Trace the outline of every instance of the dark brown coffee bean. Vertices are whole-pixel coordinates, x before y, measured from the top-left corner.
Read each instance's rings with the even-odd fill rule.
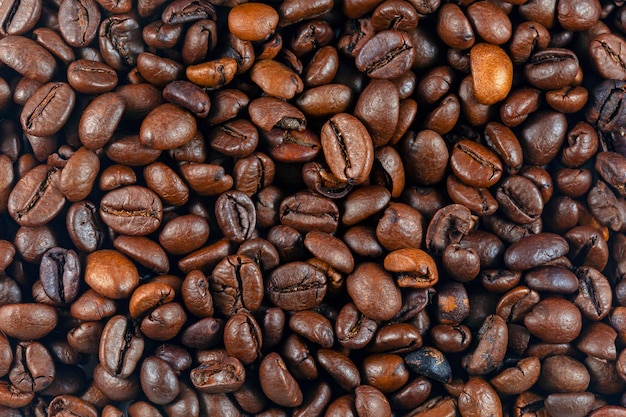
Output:
[[[64,205],[65,198],[58,188],[61,174],[59,169],[45,165],[39,165],[31,170],[19,180],[9,195],[8,204],[8,211],[12,218],[22,226],[31,227],[35,227],[40,226],[48,222],[58,214]]]
[[[161,17],[164,22],[170,24],[193,22],[194,20],[207,19],[216,20],[215,10],[212,4],[202,1],[197,2],[186,0],[176,0],[167,6],[163,11]]]
[[[348,348],[353,349],[361,348],[368,344],[372,339],[376,330],[377,326],[375,321],[366,317],[359,311],[354,303],[346,303],[340,311],[335,324],[335,333],[339,344]]]
[[[0,61],[25,77],[41,83],[46,83],[50,81],[57,69],[57,65],[52,54],[34,41],[26,37],[14,35],[10,35],[3,38],[0,42]]]
[[[357,117],[364,123],[371,135],[373,144],[378,147],[385,145],[391,138],[395,130],[398,123],[400,106],[399,95],[397,88],[390,80],[372,80],[361,93],[355,107],[354,114]],[[384,119],[380,116],[384,112]]]
[[[100,51],[105,62],[113,68],[117,70],[124,70],[135,65],[139,54],[143,52],[144,46],[141,37],[141,32],[138,21],[129,14],[121,14],[108,17],[101,22],[98,36]],[[119,41],[124,38],[124,42]]]
[[[75,93],[69,84],[61,82],[52,82],[43,85],[35,91],[25,104],[20,115],[20,122],[24,131],[29,134],[37,136],[49,136],[58,132],[66,123],[74,107],[75,101]]]
[[[478,344],[474,352],[468,355],[463,358],[463,365],[469,374],[474,375],[484,375],[496,369],[502,363],[508,342],[508,331],[505,320],[499,316],[494,314],[487,317],[479,330],[477,339]]]
[[[216,203],[216,218],[220,228],[226,237],[235,242],[240,243],[252,237],[256,224],[256,213],[255,206],[247,195],[240,191],[228,191],[220,195]]]
[[[481,378],[475,377],[471,377],[467,383],[463,387],[458,399],[458,404],[459,410],[462,414],[471,415],[485,415],[502,416],[502,405],[500,399],[495,390],[488,382]]]
[[[357,307],[365,316],[375,320],[389,320],[399,312],[401,307],[402,301],[401,293],[390,275],[383,270],[379,265],[371,263],[364,263],[357,267],[353,273],[347,277],[347,289],[353,301]]]
[[[464,235],[469,233],[471,226],[471,212],[464,206],[457,204],[451,204],[440,209],[436,212],[429,224],[426,234],[426,245],[429,250],[436,254],[442,254],[446,247],[450,244],[459,243]]]
[[[148,315],[143,318],[140,327],[141,332],[148,338],[160,341],[165,341],[170,340],[177,336],[188,318],[182,306],[176,302],[170,302],[157,307]],[[205,331],[204,334],[209,333]]]
[[[15,354],[15,359],[8,376],[12,384],[19,390],[25,392],[37,392],[46,388],[51,384],[55,377],[55,367],[53,359],[49,352],[44,345],[38,342],[22,342],[16,345]]]
[[[506,264],[510,269],[519,270],[525,270],[540,266],[546,263],[566,254],[569,248],[566,240],[559,236],[551,233],[540,233],[540,234],[528,236],[510,246],[505,252],[504,259]]]
[[[626,65],[626,56],[622,50],[625,43],[623,38],[612,33],[605,33],[597,36],[591,41],[588,48],[592,64],[598,73],[603,77],[607,79],[625,80],[626,76],[625,63]]]
[[[264,393],[268,398],[276,403],[285,407],[297,407],[303,402],[303,394],[297,382],[287,369],[283,360],[277,353],[273,352],[264,357],[260,365],[259,374],[262,389]]]
[[[561,298],[551,297],[541,301],[532,309],[531,313],[524,317],[524,322],[529,331],[544,341],[551,343],[566,343],[575,339],[580,333],[582,325],[581,312],[570,302]]]
[[[231,315],[239,310],[244,309],[254,312],[259,308],[263,297],[263,288],[261,271],[258,265],[251,259],[245,256],[239,255],[231,255],[217,264],[213,271],[210,283],[213,300],[216,309],[227,315]]]
[[[242,363],[237,359],[226,354],[223,358],[218,359],[208,362],[202,362],[196,367],[191,369],[190,376],[191,382],[198,391],[212,394],[234,392],[242,386],[245,380],[246,372]]]
[[[372,78],[382,78],[387,79],[394,78],[400,75],[410,68],[414,59],[415,52],[411,38],[403,32],[395,30],[387,30],[378,33],[363,45],[357,56],[355,61],[357,68]]]
[[[58,14],[59,28],[61,33],[65,41],[72,47],[80,47],[89,45],[95,38],[98,32],[101,17],[100,10],[95,0],[65,0],[60,3]]]
[[[448,150],[444,140],[439,134],[431,130],[424,130],[417,133],[411,132],[407,133],[402,141],[403,155],[408,177],[416,181],[422,185],[431,185],[441,181],[444,177],[448,162]]]
[[[596,156],[595,168],[603,179],[607,183],[615,189],[619,195],[626,196],[626,175],[623,173],[626,168],[626,157],[618,153],[612,152],[599,152]]]
[[[150,356],[142,361],[140,372],[140,378],[142,390],[148,399],[155,404],[166,404],[172,402],[178,395],[180,391],[180,383],[171,366],[163,360],[155,356]]]
[[[534,53],[530,58],[524,69],[525,76],[533,86],[540,89],[549,90],[561,88],[571,84],[576,76],[579,68],[578,58],[572,51],[560,48],[550,48]]]
[[[40,278],[43,288],[46,293],[53,301],[65,303],[71,303],[78,296],[80,283],[81,267],[79,258],[75,251],[61,248],[51,248],[42,256],[39,272]]]
[[[463,50],[471,48],[475,41],[475,36],[470,22],[459,6],[452,4],[444,4],[438,11],[437,33],[440,39],[447,45],[452,48]]]
[[[596,269],[589,267],[580,267],[575,271],[579,281],[578,293],[573,302],[587,318],[596,321],[601,319],[607,316],[610,310],[612,302],[612,292],[609,282],[605,276]]]
[[[371,170],[374,158],[373,143],[365,127],[358,119],[348,114],[343,113],[334,116],[323,126],[320,137],[323,151],[329,167],[335,176],[342,181],[357,184],[364,182]]]
[[[502,174],[502,164],[498,157],[486,147],[477,143],[467,140],[461,140],[455,144],[450,159],[451,168],[457,177],[466,184],[476,187],[489,187],[495,184],[500,178]]]
[[[321,303],[327,291],[327,278],[323,273],[313,266],[307,263],[301,262],[291,262],[278,267],[270,274],[266,284],[266,288],[270,301],[278,307],[288,310],[306,310],[315,307]]]
[[[36,1],[30,2],[24,2],[17,0],[3,4],[0,10],[0,32],[3,36],[10,35],[20,35],[26,33],[34,27],[40,17],[42,9],[42,4]]]
[[[588,392],[583,392],[581,393],[552,393],[546,397],[544,404],[546,410],[551,414],[567,413],[573,416],[585,416],[592,410],[595,400],[592,393]]]
[[[329,199],[315,194],[304,192],[299,192],[284,199],[280,205],[279,212],[280,221],[283,225],[292,227],[302,232],[307,232],[313,230],[317,230],[328,233],[334,233],[338,227],[339,215],[339,211],[335,203]]]
[[[130,235],[146,235],[153,232],[159,227],[162,220],[163,212],[161,201],[157,195],[147,188],[133,185],[120,188],[109,192],[102,199],[100,205],[100,216],[105,223],[117,232]]]
[[[97,417],[98,412],[95,406],[89,402],[75,396],[69,395],[60,395],[53,398],[48,407],[48,413],[50,416],[59,417],[67,413],[71,415],[72,414],[83,417]]]
[[[144,349],[144,338],[140,333],[137,324],[130,319],[120,315],[116,315],[109,320],[103,329],[99,346],[98,354],[101,366],[109,373],[116,377],[125,378],[131,375],[137,368],[140,362]]]
[[[58,315],[54,307],[35,303],[9,304],[0,306],[0,328],[7,336],[22,340],[34,340],[39,339],[47,335],[56,327],[58,319]]]
[[[105,93],[114,89],[118,83],[118,76],[115,70],[106,64],[101,62],[83,59],[79,59],[70,63],[67,69],[67,78],[69,83],[73,89],[81,93],[93,94],[98,93]]]

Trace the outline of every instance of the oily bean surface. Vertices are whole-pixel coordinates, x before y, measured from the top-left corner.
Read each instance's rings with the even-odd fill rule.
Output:
[[[0,416],[168,417],[241,416],[441,417],[626,416],[626,5],[617,0],[473,0],[295,0],[250,2],[243,0],[0,0]]]

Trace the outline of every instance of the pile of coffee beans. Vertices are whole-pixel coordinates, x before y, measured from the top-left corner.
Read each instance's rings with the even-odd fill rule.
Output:
[[[214,416],[437,417],[626,417],[626,3],[618,0],[231,0],[0,0],[0,417],[210,417]]]

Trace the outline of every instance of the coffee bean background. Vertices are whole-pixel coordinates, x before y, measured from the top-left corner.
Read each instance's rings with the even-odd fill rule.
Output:
[[[6,0],[0,3],[0,417],[96,417],[323,416],[327,417],[626,416],[626,4],[619,0],[279,0],[252,2],[241,0]]]

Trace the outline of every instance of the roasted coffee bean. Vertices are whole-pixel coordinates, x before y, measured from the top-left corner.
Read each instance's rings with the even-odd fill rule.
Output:
[[[575,339],[580,333],[582,326],[582,314],[574,304],[562,298],[551,297],[542,300],[532,308],[532,312],[524,317],[524,322],[527,328],[532,334],[549,343],[568,343]]]
[[[46,388],[51,384],[55,377],[55,366],[51,355],[44,345],[38,342],[21,342],[16,346],[14,363],[9,373],[9,381],[18,389],[24,392],[37,392]]]
[[[133,185],[120,188],[109,192],[102,198],[100,206],[100,215],[105,224],[120,233],[131,235],[146,235],[155,231],[160,225],[163,214],[162,202],[156,194],[147,188]]]
[[[258,265],[251,259],[245,256],[239,255],[232,255],[225,258],[217,264],[212,273],[211,286],[212,297],[216,308],[225,314],[230,315],[242,309],[246,309],[252,312],[256,311],[260,306],[263,295],[263,289],[261,271]]]
[[[26,37],[14,35],[10,35],[3,38],[0,42],[0,60],[6,65],[25,77],[41,83],[46,83],[50,81],[57,69],[57,65],[52,54],[34,41]],[[16,6],[20,3],[12,3]]]
[[[405,72],[412,64],[415,54],[412,39],[403,32],[395,30],[387,30],[378,33],[365,43],[357,55],[355,61],[357,68],[372,78],[382,78],[387,79],[394,78]]]
[[[221,194],[216,203],[216,218],[223,233],[228,237],[235,242],[240,243],[250,238],[255,229],[256,221],[256,211],[252,202],[248,196],[242,192],[233,190]]]
[[[75,300],[79,292],[81,269],[80,261],[78,256],[75,251],[61,248],[50,248],[42,257],[39,271],[40,279],[43,288],[47,295],[55,302],[70,303]]]
[[[118,83],[118,76],[114,69],[104,63],[92,60],[79,59],[70,63],[67,69],[67,80],[71,87],[78,92],[83,93],[105,93],[114,89]]]
[[[259,376],[262,390],[267,397],[278,404],[287,407],[297,407],[303,402],[303,395],[296,381],[286,368],[285,364],[280,356],[276,353],[270,353],[264,357],[260,365]]]
[[[494,104],[504,99],[508,94],[511,88],[513,80],[513,67],[510,59],[500,47],[489,43],[480,43],[473,46],[470,52],[470,62],[472,77],[473,87],[476,99],[482,104],[487,105]],[[489,5],[491,3],[481,2],[481,4]]]
[[[283,265],[274,270],[270,275],[267,281],[266,288],[269,297],[272,303],[279,307],[289,310],[305,310],[315,307],[320,304],[326,293],[327,289],[327,277],[320,271],[310,264],[302,262],[291,262]]]
[[[279,215],[280,221],[283,225],[292,227],[302,232],[307,232],[313,230],[317,230],[328,233],[334,233],[338,227],[339,215],[339,211],[336,204],[329,199],[315,194],[304,192],[299,192],[284,199],[281,203],[279,209]]]
[[[356,306],[365,316],[375,320],[389,320],[399,312],[402,304],[402,297],[399,288],[397,287],[390,274],[386,273],[379,265],[372,263],[362,263],[347,279],[347,286],[348,292]]]
[[[452,373],[450,365],[445,356],[442,352],[434,348],[426,346],[419,349],[406,355],[404,359],[409,369],[416,373],[441,382],[449,382],[452,377]]]
[[[121,378],[125,378],[129,376],[136,370],[144,350],[144,338],[140,333],[136,323],[130,319],[120,315],[116,315],[109,320],[105,326],[102,332],[98,353],[100,363],[109,374]]]
[[[89,45],[95,38],[98,32],[101,17],[100,10],[95,0],[73,0],[71,1],[64,1],[60,4],[58,13],[59,29],[65,41],[72,47],[81,47]]]
[[[357,184],[362,183],[370,173],[374,159],[373,142],[365,127],[358,119],[348,114],[343,113],[334,116],[323,126],[320,138],[326,161],[334,175],[340,180]]]

